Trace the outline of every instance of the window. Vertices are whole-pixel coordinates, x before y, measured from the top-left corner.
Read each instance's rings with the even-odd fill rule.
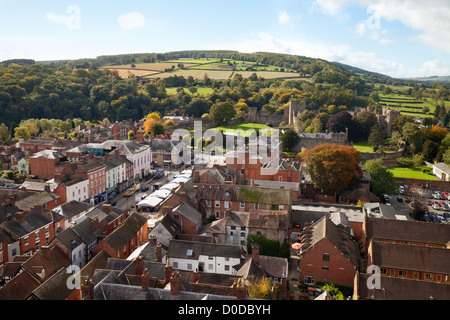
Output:
[[[325,270],[329,270],[329,267],[327,266],[322,266],[322,269]]]
[[[173,262],[173,268],[177,269],[178,267],[178,262]]]
[[[406,271],[404,270],[399,270],[398,272],[398,276],[401,277],[406,277]]]
[[[210,200],[206,200],[206,205],[207,207],[211,207],[211,201]]]
[[[28,236],[26,237],[24,237],[24,245],[28,245],[29,244],[28,241]]]
[[[305,276],[304,279],[304,283],[306,284],[310,284],[310,285],[314,284],[314,277],[310,276]]]
[[[208,268],[209,270],[213,270],[213,264],[208,264]]]
[[[224,208],[229,208],[229,201],[224,201]]]
[[[414,272],[413,274],[413,278],[416,279],[418,279],[418,272]]]
[[[279,176],[278,179],[279,182],[282,182],[283,181],[283,177],[281,176]]]
[[[427,272],[424,276],[425,280],[433,280],[433,278],[432,274],[428,273]]]
[[[220,201],[215,201],[215,207],[220,207]]]
[[[328,253],[324,253],[323,256],[323,261],[329,261],[330,259],[330,254]]]
[[[188,262],[187,267],[188,270],[192,270],[192,265],[193,264],[189,263]]]
[[[230,270],[230,266],[229,265],[225,265],[224,268],[225,271],[229,271]]]
[[[245,202],[241,201],[240,204],[240,208],[245,208]]]
[[[259,209],[259,203],[254,203],[254,209]]]

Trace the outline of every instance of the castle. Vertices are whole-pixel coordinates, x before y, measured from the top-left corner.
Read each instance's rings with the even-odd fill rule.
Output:
[[[258,111],[257,108],[253,107],[249,108],[249,112],[244,122],[257,123],[270,123],[274,127],[279,127],[282,122],[287,126],[295,125],[296,117],[306,110],[306,102],[304,101],[290,100],[289,107],[285,108],[283,114],[271,114],[263,110]]]

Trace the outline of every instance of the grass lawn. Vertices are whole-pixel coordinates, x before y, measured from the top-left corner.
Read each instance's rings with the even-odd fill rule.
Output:
[[[250,132],[246,132],[246,130],[253,129],[255,130],[258,135],[258,130],[261,130],[269,127],[263,124],[253,123],[241,123],[243,124],[238,124],[226,127],[221,126],[213,128],[211,129],[216,129],[221,131],[225,131],[230,133],[234,133],[239,129],[243,130],[244,132],[244,136],[250,136]],[[270,134],[270,133],[271,132],[267,133]]]
[[[387,169],[391,172],[393,173],[394,177],[403,178],[410,178],[428,180],[435,180],[437,181],[438,179],[432,175],[425,173],[421,172],[423,168],[428,168],[427,166],[423,166],[418,168],[410,167],[388,167]]]
[[[359,151],[359,152],[364,153],[373,153],[374,151],[373,146],[371,145],[366,141],[362,141],[360,142],[354,143],[353,147]]]

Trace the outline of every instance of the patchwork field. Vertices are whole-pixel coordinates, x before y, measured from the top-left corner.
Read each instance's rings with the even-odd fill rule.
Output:
[[[177,70],[173,72],[168,72],[155,74],[145,77],[150,79],[165,78],[171,77],[175,75],[178,76],[182,76],[186,78],[191,76],[195,79],[203,80],[205,73],[212,80],[224,80],[228,79],[232,75],[233,71],[223,71],[201,70],[188,70],[184,69],[182,70]]]
[[[154,63],[138,63],[132,68],[130,64],[104,67],[98,69],[104,69],[117,70],[122,78],[127,78],[131,76],[138,76],[152,79],[173,77],[174,75],[186,77],[192,76],[194,79],[203,80],[205,73],[212,80],[225,80],[231,78],[234,71],[240,74],[246,79],[254,73],[259,77],[267,79],[296,79],[310,81],[310,78],[300,78],[299,74],[293,70],[279,71],[281,68],[273,66],[262,65],[258,65],[254,62],[249,62],[226,59],[227,60],[213,59],[190,59],[186,58],[177,60]],[[166,72],[167,69],[173,69],[173,71]],[[182,64],[182,68],[178,65]]]

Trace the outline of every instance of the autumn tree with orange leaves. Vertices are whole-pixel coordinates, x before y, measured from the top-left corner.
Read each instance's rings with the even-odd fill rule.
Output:
[[[330,144],[321,144],[309,150],[306,150],[299,154],[301,160],[305,162],[310,176],[315,188],[321,192],[327,194],[338,194],[343,191],[352,188],[357,187],[362,176],[362,172],[359,163],[361,160],[361,155],[356,149],[350,146],[345,146]]]

